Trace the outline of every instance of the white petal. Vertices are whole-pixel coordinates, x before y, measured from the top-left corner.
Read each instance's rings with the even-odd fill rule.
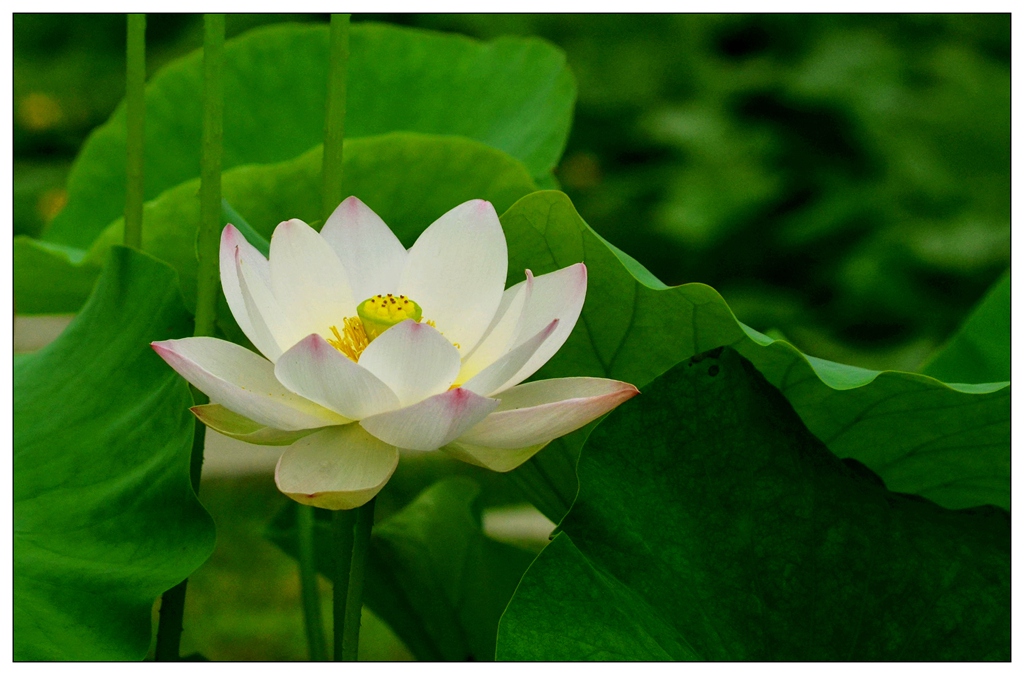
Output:
[[[276,364],[275,375],[284,386],[297,394],[322,405],[350,419],[355,420],[399,407],[399,399],[383,382],[363,367],[347,358],[317,334],[312,334],[302,340],[282,355]]]
[[[266,426],[233,412],[218,404],[194,405],[190,410],[203,424],[220,434],[251,444],[277,446],[285,446],[290,445],[301,438],[317,431],[317,428],[294,431],[285,431]]]
[[[454,381],[458,373],[460,363],[458,351],[435,329],[424,323],[406,320],[388,329],[369,344],[359,357],[359,364],[378,378],[396,394],[402,406],[414,404],[430,396],[446,391]]]
[[[344,268],[332,249],[317,232],[300,220],[294,219],[279,224],[272,237],[269,260],[273,293],[281,307],[289,316],[299,337],[294,342],[281,344],[285,351],[301,338],[312,333],[330,336],[330,326],[341,326],[345,317],[355,316],[357,303],[353,297]]]
[[[279,489],[289,497],[301,503],[331,510],[352,509],[363,505],[376,495],[393,474],[399,460],[398,450],[369,435],[357,424],[326,429],[298,441],[284,452],[279,461],[275,473],[275,480]]]
[[[478,344],[464,359],[456,383],[465,382],[507,353],[513,345],[519,334],[523,309],[532,292],[533,274],[526,269],[526,280],[504,291],[499,307],[491,324]]]
[[[198,337],[152,343],[154,350],[183,377],[210,397],[211,401],[266,426],[287,431],[306,429],[347,423],[351,421],[289,391],[275,379],[273,364],[256,354],[236,344],[208,337]]]
[[[343,201],[329,217],[321,231],[321,236],[333,249],[347,273],[354,301],[358,303],[376,294],[399,293],[398,288],[407,257],[406,250],[392,231],[379,216],[357,198],[353,196]]]
[[[458,460],[498,472],[506,472],[516,468],[525,462],[547,445],[547,443],[512,449],[503,449],[472,445],[456,440],[441,448],[441,451]]]
[[[281,344],[289,344],[294,333],[294,324],[278,303],[263,272],[269,271],[269,264],[264,271],[259,262],[243,256],[240,246],[235,252],[235,272],[251,332],[246,334],[256,347],[274,363],[283,351]]]
[[[463,387],[484,396],[492,396],[499,393],[513,384],[508,381],[522,368],[556,329],[560,320],[555,319],[539,333],[510,351],[471,379]]]
[[[262,277],[268,286],[270,277],[269,264],[260,252],[248,242],[240,232],[229,223],[222,231],[219,260],[221,283],[227,303],[236,321],[243,332],[256,347],[266,355],[270,345],[261,345],[264,336],[255,332],[242,295],[236,259],[244,259],[251,270],[256,274]],[[272,347],[269,351],[275,351]]]
[[[408,257],[399,290],[422,306],[424,319],[433,320],[441,333],[450,341],[459,345],[461,353],[468,354],[475,346],[493,319],[502,297],[508,262],[506,241],[497,216],[490,202],[474,200],[456,207],[442,216],[423,232],[408,253]]]
[[[456,388],[408,407],[363,419],[360,424],[373,435],[390,444],[406,449],[427,451],[436,449],[450,442],[461,435],[468,429],[482,420],[498,405],[498,400],[483,397],[461,388]]]
[[[509,381],[512,385],[524,380],[535,372],[549,360],[567,340],[577,322],[585,299],[587,287],[587,271],[583,262],[534,278],[532,292],[523,312],[517,345],[535,334],[554,319],[559,319],[558,327],[520,371]]]
[[[500,405],[487,418],[458,438],[461,443],[495,448],[516,449],[545,443],[580,428],[638,393],[637,388],[628,383],[599,378],[576,377],[537,381],[513,387],[502,394]]]

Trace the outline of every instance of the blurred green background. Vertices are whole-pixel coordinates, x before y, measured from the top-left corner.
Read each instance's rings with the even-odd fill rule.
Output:
[[[704,282],[721,292],[742,322],[785,337],[807,354],[866,367],[914,370],[945,340],[1010,262],[1010,19],[1003,15],[434,15],[356,15],[352,21],[381,21],[489,38],[507,34],[540,36],[564,49],[580,89],[575,122],[557,177],[583,217],[603,236],[642,262],[666,283]],[[124,15],[14,15],[14,234],[37,235],[61,208],[70,165],[89,132],[107,118],[124,94]],[[284,499],[266,479],[215,480],[203,493],[220,529],[217,553],[193,578],[185,644],[214,659],[305,658],[295,565],[261,536],[262,527]],[[200,15],[149,15],[147,37],[149,73],[202,44]],[[385,626],[369,619],[366,657],[381,658],[408,656]],[[228,15],[228,38],[261,24],[285,21],[327,21],[327,15]]]

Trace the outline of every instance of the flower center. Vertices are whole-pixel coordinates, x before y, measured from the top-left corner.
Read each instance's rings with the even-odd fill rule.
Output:
[[[391,294],[383,295],[379,294],[361,302],[357,309],[357,313],[363,324],[369,341],[373,340],[389,328],[409,318],[419,323],[422,317],[422,310],[417,303],[402,295],[396,297]]]
[[[417,303],[403,295],[395,296],[391,294],[384,295],[378,294],[360,303],[357,308],[357,317],[344,317],[343,329],[340,333],[335,325],[330,327],[335,338],[326,341],[354,361],[358,361],[359,357],[368,344],[389,328],[408,319],[418,322],[422,319],[422,309]],[[434,325],[429,320],[427,324]]]

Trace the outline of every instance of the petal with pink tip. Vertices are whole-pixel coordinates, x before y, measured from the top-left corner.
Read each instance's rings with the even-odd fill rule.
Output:
[[[154,350],[173,368],[187,380],[209,396],[211,401],[263,425],[286,431],[292,431],[348,423],[352,421],[287,390],[275,377],[273,364],[255,353],[232,343],[208,337],[196,337],[152,343]]]
[[[434,450],[450,442],[482,420],[499,404],[497,400],[483,397],[460,387],[429,398],[409,407],[365,418],[359,422],[367,431],[383,441],[401,448],[426,451]]]
[[[422,306],[424,318],[434,321],[439,331],[450,341],[458,345],[462,354],[468,354],[476,345],[491,322],[502,299],[508,262],[506,241],[497,216],[490,202],[474,200],[458,206],[443,215],[423,232],[409,251],[399,290]]]
[[[251,333],[247,333],[253,343],[270,361],[275,362],[283,351],[281,344],[289,344],[294,333],[293,324],[278,303],[258,262],[243,256],[240,247],[235,249],[235,269],[240,291]]]
[[[388,329],[369,344],[359,357],[359,365],[377,377],[395,393],[402,406],[412,405],[430,396],[446,391],[453,382],[458,373],[460,362],[458,350],[436,330],[427,324],[406,320]]]
[[[276,345],[260,344],[265,341],[265,337],[255,331],[241,291],[239,274],[235,259],[244,259],[249,269],[264,280],[265,284],[269,287],[270,279],[269,263],[257,249],[249,243],[233,225],[229,224],[222,231],[219,260],[221,283],[227,303],[236,321],[243,332],[264,355],[273,350]]]
[[[288,313],[299,339],[314,332],[329,336],[331,325],[341,325],[344,317],[355,316],[357,303],[352,294],[346,273],[338,257],[322,236],[301,220],[293,219],[279,224],[272,235],[269,261],[273,293],[281,307]],[[281,344],[283,350],[290,348],[295,342]]]
[[[334,411],[350,419],[356,420],[399,407],[399,399],[382,381],[366,369],[346,357],[317,334],[312,334],[300,341],[279,358],[275,367],[275,375],[284,386],[299,395]]]
[[[529,360],[557,328],[559,320],[555,319],[536,335],[513,349],[465,383],[463,387],[484,396],[494,396],[513,384],[509,381]]]
[[[465,382],[506,354],[515,342],[519,334],[523,309],[528,302],[532,289],[533,274],[526,269],[527,279],[504,291],[499,307],[491,324],[475,348],[464,358],[456,384]]]
[[[363,505],[375,496],[390,478],[398,464],[399,456],[397,449],[373,437],[356,424],[339,427],[331,427],[299,440],[284,452],[279,461],[275,473],[275,481],[281,491],[297,502],[331,510],[352,509]]]
[[[499,406],[485,419],[458,438],[459,443],[511,450],[546,443],[583,426],[639,393],[636,387],[628,383],[600,378],[576,377],[537,381],[520,385],[503,392]]]
[[[321,236],[333,249],[346,271],[354,301],[358,303],[377,294],[398,293],[399,282],[405,266],[407,251],[384,221],[358,198],[351,196],[343,201],[330,216],[321,231]]]
[[[568,338],[577,322],[583,306],[587,289],[587,270],[582,262],[535,278],[529,300],[523,310],[520,331],[516,342],[516,346],[534,335],[554,319],[559,319],[558,327],[517,374],[510,379],[510,384],[516,384],[526,379],[547,362],[562,346]]]

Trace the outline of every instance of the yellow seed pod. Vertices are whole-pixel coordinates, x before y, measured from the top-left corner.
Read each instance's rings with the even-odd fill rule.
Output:
[[[373,340],[389,328],[405,320],[410,319],[419,322],[422,317],[422,309],[417,303],[403,295],[396,296],[391,294],[383,295],[379,294],[361,302],[357,308],[357,313],[362,322],[369,340]]]

